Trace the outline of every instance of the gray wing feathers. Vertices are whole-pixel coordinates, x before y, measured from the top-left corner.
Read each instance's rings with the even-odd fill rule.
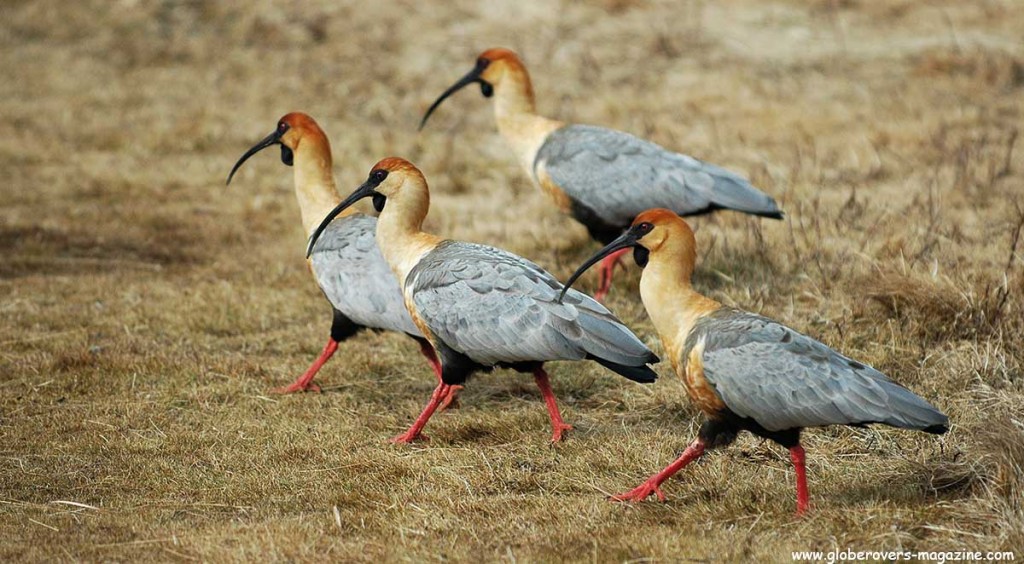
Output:
[[[579,360],[591,355],[629,366],[641,366],[655,358],[649,349],[605,308],[588,296],[570,289],[562,304],[556,301],[562,286],[555,278],[532,262],[495,248],[468,243],[447,241],[426,255],[409,274],[406,283],[418,312],[434,334],[449,346],[481,364],[490,366],[499,363],[559,360]]]
[[[397,280],[381,253],[375,241],[376,218],[357,214],[338,219],[331,223],[321,235],[314,248],[311,257],[314,274],[323,292],[334,307],[358,324],[371,328],[403,332],[417,336],[422,336],[409,315]]]
[[[863,424],[876,422],[902,428],[927,429],[948,426],[948,418],[924,400],[871,367],[849,359],[817,341],[764,317],[726,309],[723,314],[706,317],[699,324],[690,338],[704,340],[703,364],[705,376],[715,387],[727,407],[738,415],[753,419],[769,431],[836,424]]]
[[[570,197],[592,210],[607,223],[614,225],[628,225],[636,215],[645,210],[660,207],[670,209],[681,215],[700,213],[717,208],[727,208],[760,215],[778,216],[782,213],[773,199],[757,189],[739,175],[688,156],[666,150],[659,146],[626,133],[593,126],[573,125],[560,128],[551,134],[538,152],[534,168],[542,167],[552,179]]]
[[[737,174],[712,164],[685,157],[699,164],[701,172],[711,177],[713,184],[709,187],[704,187],[707,200],[717,207],[725,208],[752,214],[771,215],[782,214],[774,199],[757,189],[744,178]]]
[[[579,325],[585,338],[583,341],[585,350],[594,356],[620,364],[631,366],[637,366],[643,363],[653,363],[658,361],[657,357],[627,328],[610,314],[603,316],[595,315],[593,311],[582,309],[583,313],[578,319]],[[579,297],[591,302],[598,303],[590,297],[578,292]],[[563,303],[571,303],[570,296],[574,290],[570,290]],[[577,304],[578,309],[584,304]]]

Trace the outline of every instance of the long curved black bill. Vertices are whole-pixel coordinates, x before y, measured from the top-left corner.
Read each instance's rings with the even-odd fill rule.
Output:
[[[432,104],[423,117],[419,126],[418,130],[422,130],[428,119],[437,107],[446,99],[459,90],[472,83],[481,81],[480,76],[486,65],[478,65],[477,66],[449,88]]]
[[[230,184],[233,176],[243,163],[256,153],[279,142],[281,133],[279,131],[275,131],[263,139],[247,151],[236,163],[232,169],[227,179],[226,184]]]
[[[619,237],[600,250],[577,269],[564,285],[563,289],[558,298],[558,303],[561,303],[564,296],[576,280],[591,267],[599,262],[607,256],[619,250],[635,246],[639,238],[634,228],[630,228]]]
[[[376,184],[367,181],[360,186],[344,200],[329,212],[311,236],[308,246],[306,256],[308,259],[311,254],[316,242],[321,234],[337,215],[360,200],[372,196],[375,192]]]

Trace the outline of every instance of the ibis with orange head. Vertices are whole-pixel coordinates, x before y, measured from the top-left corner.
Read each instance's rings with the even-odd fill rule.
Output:
[[[324,364],[332,357],[341,342],[364,329],[393,331],[403,333],[414,339],[440,379],[440,365],[431,346],[414,323],[405,307],[402,293],[375,241],[377,219],[349,209],[320,232],[319,242],[309,255],[311,270],[317,283],[332,306],[333,318],[328,343],[309,369],[291,384],[274,390],[279,393],[321,390],[313,379]],[[250,149],[236,162],[227,180],[229,184],[240,166],[259,151],[279,145],[283,164],[294,167],[294,184],[305,232],[311,233],[321,219],[341,201],[333,178],[331,148],[327,136],[313,118],[303,113],[295,112],[282,116],[273,132]],[[452,402],[458,389],[453,389],[451,395],[445,397],[444,406]]]
[[[689,156],[677,153],[624,132],[587,125],[570,125],[538,115],[529,73],[517,54],[508,49],[494,48],[481,53],[471,71],[442,94],[430,107],[421,121],[420,128],[443,101],[465,86],[478,83],[484,96],[493,97],[496,122],[500,133],[511,146],[528,175],[553,201],[562,212],[570,215],[585,226],[592,237],[605,245],[620,235],[640,212],[652,208],[668,208],[683,216],[703,214],[718,210],[730,210],[781,220],[783,214],[774,199],[760,191],[739,175]],[[600,285],[595,295],[601,301],[610,289],[612,274],[623,253],[610,254],[602,263]]]
[[[633,490],[613,497],[617,501],[639,501],[652,494],[664,501],[660,486],[665,480],[711,448],[729,445],[741,431],[748,431],[788,448],[795,468],[797,484],[797,514],[809,508],[804,449],[799,443],[802,428],[833,425],[864,426],[875,423],[939,434],[948,431],[949,419],[926,401],[872,367],[844,356],[818,341],[763,316],[728,307],[698,293],[690,284],[696,258],[695,236],[685,221],[669,209],[654,209],[639,214],[629,229],[583,264],[564,285],[567,290],[584,271],[613,252],[633,250],[636,263],[643,269],[640,282],[640,296],[677,374],[682,380],[690,400],[706,415],[697,437],[676,461]]]
[[[406,443],[423,437],[422,430],[452,386],[463,384],[472,373],[501,366],[532,374],[545,400],[552,426],[552,442],[558,442],[571,427],[563,422],[543,363],[558,360],[592,360],[635,382],[652,383],[657,375],[646,365],[659,359],[603,305],[575,290],[566,293],[556,278],[537,265],[510,252],[484,245],[442,239],[421,229],[429,208],[429,190],[424,176],[414,165],[400,158],[386,158],[375,165],[362,185],[330,212],[313,235],[309,249],[314,249],[333,218],[363,198],[371,198],[380,212],[376,238],[383,255],[397,278],[413,320],[436,351],[441,363],[441,380],[423,411],[409,430],[391,440]]]

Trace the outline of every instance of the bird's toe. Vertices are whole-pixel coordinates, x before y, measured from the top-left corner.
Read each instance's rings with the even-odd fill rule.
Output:
[[[656,495],[660,501],[665,501],[666,498],[658,486],[649,482],[645,482],[636,488],[627,492],[611,496],[611,501],[624,502],[636,502],[641,501],[652,494]]]
[[[570,431],[574,428],[571,425],[562,423],[556,426],[553,431],[552,439],[552,443],[557,443],[561,441],[563,437],[563,432]]]
[[[278,387],[271,390],[271,393],[278,394],[289,394],[309,391],[311,392],[318,393],[322,392],[320,386],[313,382],[301,383],[303,382],[295,382],[287,386]]]
[[[429,442],[429,437],[421,433],[415,434],[407,432],[391,438],[389,442],[396,444],[411,444],[414,442]]]

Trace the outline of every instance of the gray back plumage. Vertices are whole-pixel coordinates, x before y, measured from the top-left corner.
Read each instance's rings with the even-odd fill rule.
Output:
[[[753,419],[768,431],[825,425],[882,423],[897,427],[943,432],[948,425],[948,418],[927,402],[873,368],[845,357],[827,346],[776,322],[758,315],[728,308],[724,308],[699,320],[685,342],[683,358],[685,362],[690,350],[702,340],[704,344],[702,360],[705,376],[729,409],[738,415]]]
[[[324,293],[333,306],[355,322],[365,327],[403,332],[416,336],[423,336],[408,314],[398,282],[375,242],[376,219],[359,213],[334,220],[322,233],[312,251],[311,258],[315,278]]]
[[[726,208],[753,214],[781,217],[781,213],[775,201],[738,175],[689,156],[669,151],[655,144],[623,132],[588,125],[568,125],[550,134],[536,156],[534,165],[535,171],[542,165],[554,182],[571,198],[589,208],[608,224],[627,227],[640,212],[653,208],[667,208],[681,215],[700,213],[717,208]]]
[[[418,313],[434,335],[448,346],[482,365],[489,366],[499,363],[582,359],[592,356],[623,365],[634,367],[657,361],[657,357],[627,328],[603,306],[588,296],[574,290],[568,291],[562,303],[556,302],[562,286],[554,277],[535,264],[518,256],[492,247],[464,242],[446,241],[422,258],[406,278],[406,290],[412,292],[412,300]]]

